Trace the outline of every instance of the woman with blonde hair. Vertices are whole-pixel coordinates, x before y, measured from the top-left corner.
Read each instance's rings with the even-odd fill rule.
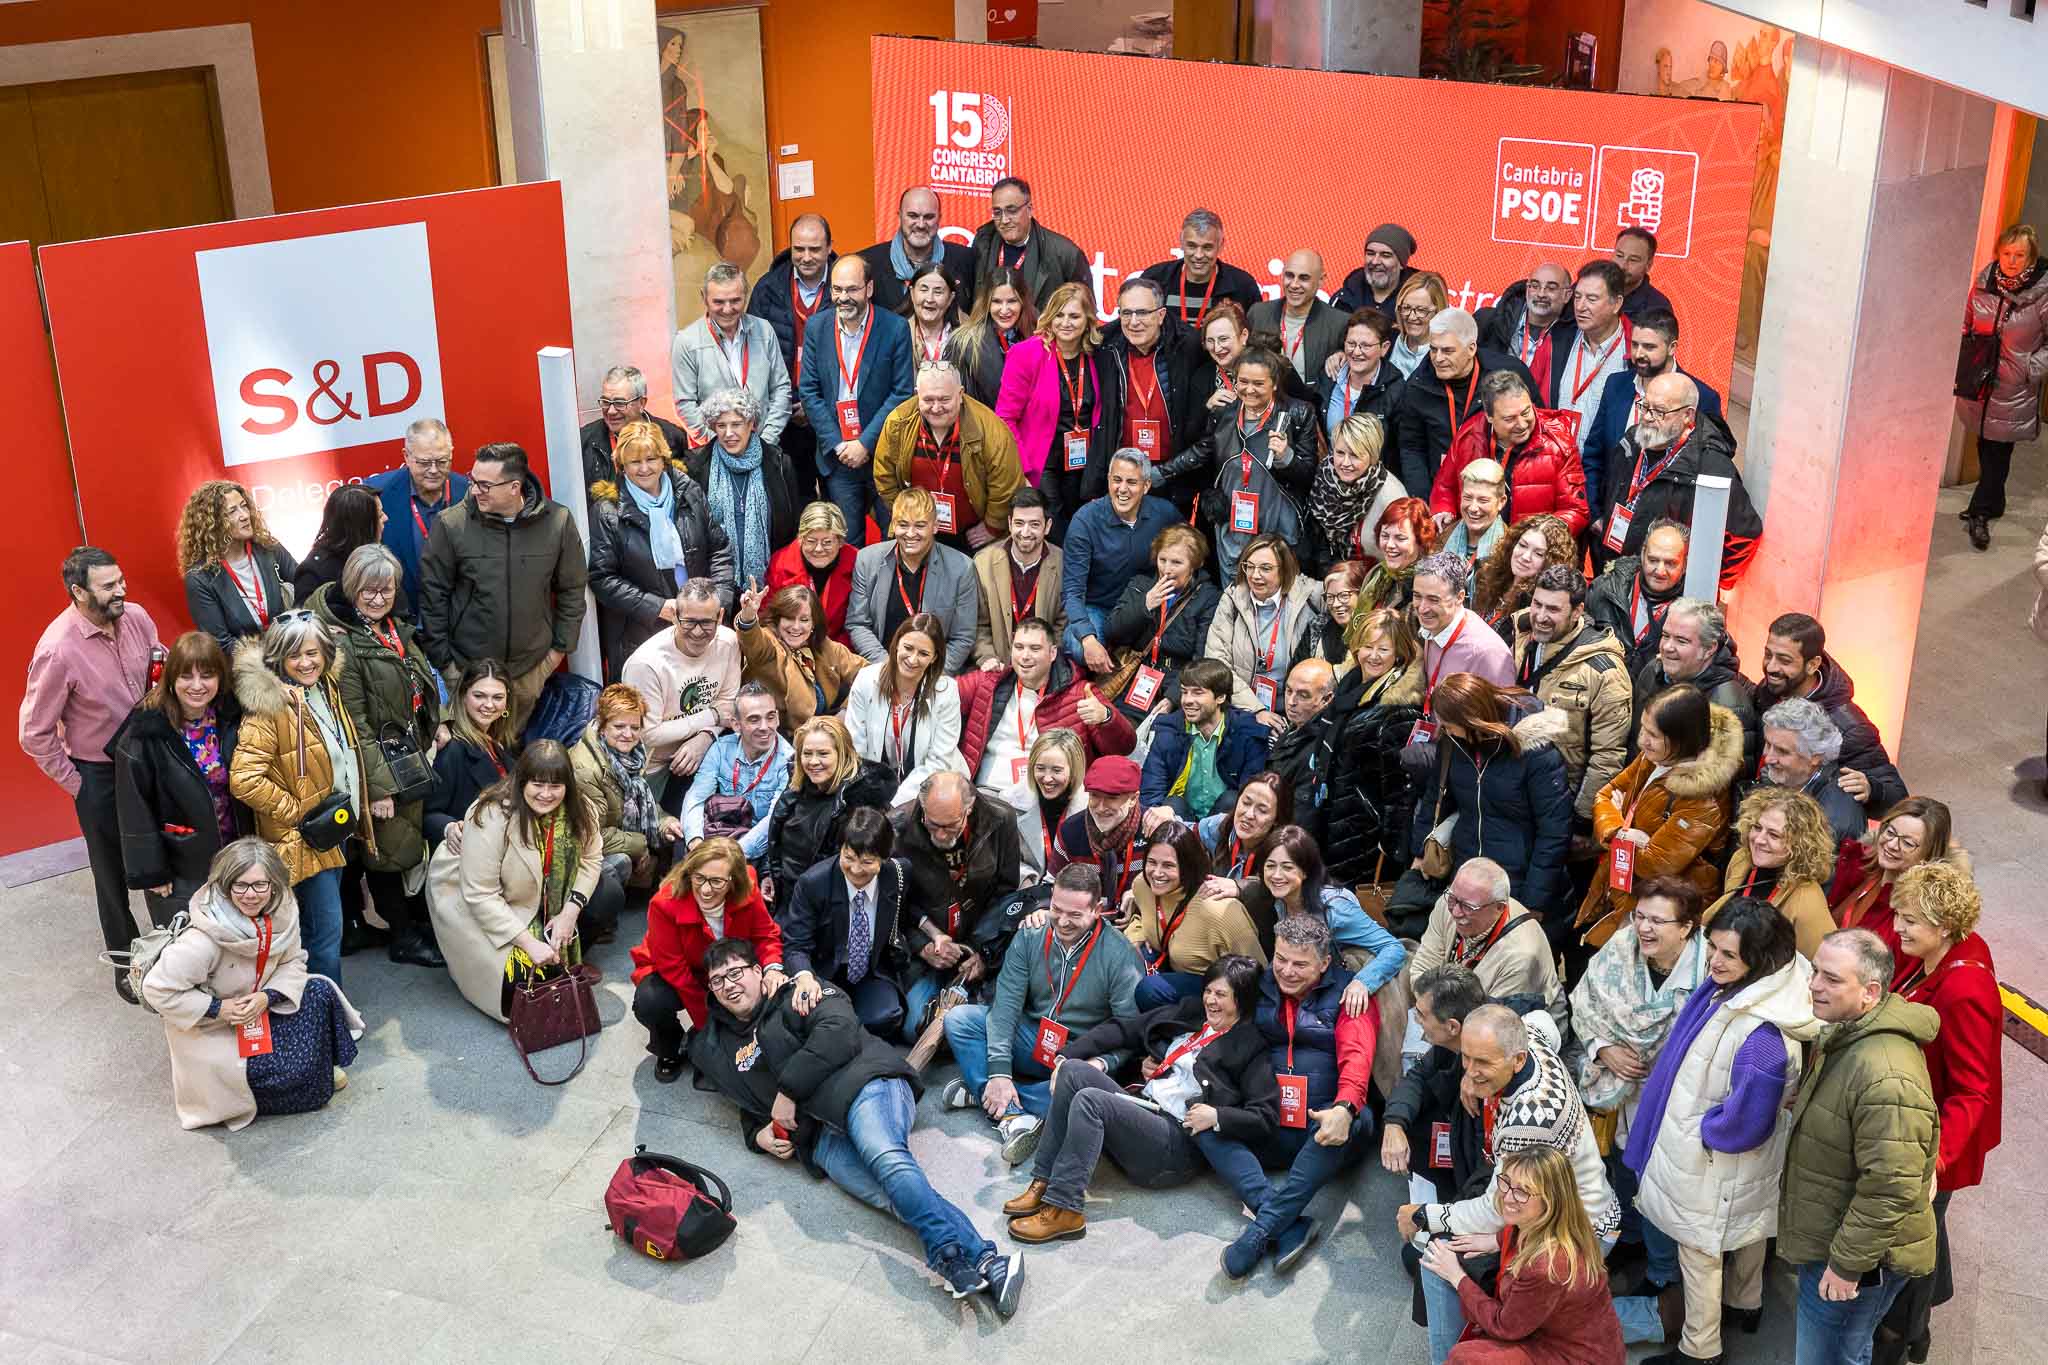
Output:
[[[1397,333],[1388,359],[1404,377],[1412,376],[1428,359],[1429,323],[1435,316],[1449,306],[1449,296],[1441,276],[1434,272],[1418,271],[1402,282],[1396,291],[1393,301]]]
[[[784,732],[791,733],[812,716],[834,713],[844,704],[855,678],[869,661],[827,633],[826,613],[818,594],[805,583],[770,590],[750,581],[740,597],[733,624],[738,635],[744,669],[742,682],[759,681],[776,699]]]
[[[1836,843],[1822,807],[1801,791],[1766,785],[1753,790],[1740,804],[1735,823],[1736,847],[1723,878],[1724,894],[1705,911],[1703,922],[1708,923],[1737,896],[1748,896],[1768,901],[1792,924],[1799,953],[1810,961],[1823,938],[1836,928],[1825,893],[1836,866]]]
[[[1876,934],[1896,956],[1900,949],[1891,902],[1895,885],[1905,872],[1924,863],[1951,860],[1969,872],[1968,854],[1953,841],[1951,813],[1945,803],[1933,798],[1910,796],[1888,809],[1875,829],[1860,839],[1846,841],[1837,848],[1838,865],[1828,896],[1837,927],[1866,929]]]
[[[1573,565],[1577,558],[1577,543],[1563,518],[1540,512],[1514,523],[1478,567],[1474,580],[1474,609],[1512,645],[1514,641],[1514,615],[1529,604],[1538,575],[1550,565]]]
[[[1089,463],[1107,460],[1108,450],[1095,448],[1103,407],[1101,396],[1105,382],[1114,382],[1100,347],[1102,335],[1088,287],[1070,282],[1053,290],[1040,314],[1034,335],[1018,343],[1008,354],[995,410],[1015,436],[1024,479],[1044,493],[1048,501],[1054,542],[1064,539],[1065,526],[1081,503],[1080,492]]]
[[[289,610],[294,602],[288,587],[299,569],[294,557],[274,536],[245,488],[235,481],[209,480],[194,490],[184,506],[177,534],[177,553],[189,610],[195,627],[211,635],[231,657],[237,640],[261,635],[272,620]]]
[[[1459,516],[1450,525],[1439,547],[1445,552],[1458,554],[1472,566],[1490,556],[1506,537],[1502,518],[1507,502],[1508,479],[1505,468],[1496,460],[1484,458],[1470,461],[1459,473]]]
[[[1446,1365],[1624,1365],[1626,1352],[1610,1295],[1602,1249],[1581,1199],[1570,1160],[1554,1147],[1542,1146],[1506,1152],[1498,1162],[1494,1180],[1496,1204],[1507,1226],[1499,1235],[1500,1277],[1491,1295],[1467,1274],[1457,1252],[1447,1240],[1431,1240],[1422,1257],[1423,1270],[1445,1280],[1455,1289],[1467,1324],[1463,1338],[1450,1351]]]
[[[1319,651],[1323,621],[1321,586],[1301,572],[1292,547],[1283,536],[1268,533],[1250,538],[1238,559],[1236,576],[1221,598],[1210,625],[1204,654],[1227,664],[1234,676],[1229,706],[1255,714],[1271,731],[1284,729],[1282,694],[1294,663]]]
[[[833,502],[820,500],[806,505],[798,515],[796,539],[775,552],[770,562],[766,582],[771,592],[792,586],[808,586],[822,603],[825,632],[830,639],[851,646],[846,630],[846,617],[851,591],[856,548],[848,543],[848,528],[844,514]]]
[[[1348,560],[1378,562],[1379,552],[1374,533],[1386,509],[1409,493],[1385,461],[1388,431],[1383,417],[1357,411],[1338,424],[1330,440],[1329,457],[1318,464],[1308,495],[1309,523],[1301,558],[1310,572],[1327,572],[1330,566]]]
[[[649,1030],[657,1081],[672,1082],[682,1069],[687,1030],[702,1029],[707,1019],[708,986],[703,967],[706,950],[722,938],[750,941],[765,969],[764,990],[770,996],[785,983],[781,933],[758,888],[754,874],[736,840],[718,837],[701,840],[669,875],[649,904],[645,939],[632,949],[635,1017]]]
[[[1078,734],[1069,728],[1057,727],[1041,732],[1028,750],[1026,776],[1002,794],[1018,812],[1024,883],[1028,885],[1048,877],[1055,836],[1062,822],[1086,807],[1087,795],[1085,787],[1086,751]]]
[[[847,814],[859,805],[889,810],[898,781],[885,765],[861,757],[843,720],[835,716],[816,716],[796,727],[791,739],[796,758],[794,771],[769,816],[768,848],[760,861],[764,872],[763,895],[775,902],[792,893],[797,879],[819,861],[836,853]]]

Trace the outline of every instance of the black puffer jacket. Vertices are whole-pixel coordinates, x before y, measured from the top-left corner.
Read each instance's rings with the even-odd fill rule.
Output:
[[[1570,889],[1564,876],[1573,816],[1573,795],[1562,756],[1551,740],[1542,737],[1542,711],[1516,724],[1519,752],[1503,740],[1485,739],[1469,745],[1450,738],[1405,749],[1410,770],[1418,774],[1411,847],[1419,851],[1437,821],[1458,816],[1450,838],[1453,868],[1476,856],[1487,856],[1508,872],[1515,897],[1528,909],[1542,914],[1564,906]]]
[[[1854,699],[1855,683],[1841,666],[1824,651],[1815,689],[1805,698],[1822,707],[1842,735],[1838,766],[1860,772],[1869,779],[1871,791],[1863,810],[1874,819],[1909,794],[1907,786],[1887,753],[1879,730]],[[1756,688],[1754,702],[1760,725],[1762,715],[1783,698],[1760,683]]]
[[[671,572],[657,568],[651,554],[649,518],[622,488],[607,480],[591,485],[589,583],[599,605],[600,637],[608,679],[615,681],[634,650],[665,626],[659,612],[676,591]],[[731,549],[725,530],[712,522],[705,493],[679,461],[672,461],[669,476],[675,499],[675,522],[682,548],[681,568],[688,578],[710,577],[718,591],[721,610],[729,613],[734,607],[736,589]]]
[[[174,899],[188,896],[205,880],[211,860],[223,845],[209,790],[179,730],[163,711],[139,706],[125,720],[107,747],[114,764],[115,798],[127,884],[132,890],[172,883]],[[231,764],[242,712],[231,688],[224,687],[215,700],[216,731],[223,768]],[[241,802],[230,799],[237,836],[252,832],[253,824]],[[177,834],[170,826],[192,831]]]
[[[1420,664],[1412,664],[1377,690],[1372,701],[1366,703],[1364,677],[1355,670],[1341,677],[1329,710],[1336,715],[1333,765],[1324,815],[1327,832],[1322,845],[1330,882],[1348,886],[1374,880],[1391,881],[1409,866],[1417,852],[1412,840],[1416,782],[1400,759],[1415,722],[1422,717]]]
[[[1193,1074],[1202,1091],[1202,1100],[1217,1110],[1217,1130],[1224,1139],[1250,1144],[1265,1140],[1277,1126],[1279,1093],[1268,1047],[1258,1029],[1255,1010],[1246,1012],[1231,1029],[1204,1046],[1194,1062]],[[1162,1061],[1176,1038],[1205,1027],[1205,1013],[1199,993],[1126,1019],[1111,1018],[1066,1043],[1058,1055],[1078,1061],[1119,1052],[1146,1055]]]
[[[773,879],[771,904],[779,910],[794,893],[796,881],[820,859],[836,855],[846,816],[856,807],[869,806],[887,812],[891,806],[897,779],[878,763],[862,759],[858,771],[828,795],[808,786],[798,790],[799,775],[778,797],[769,817],[768,845],[759,862],[764,884]],[[764,897],[771,887],[764,885]]]
[[[1737,651],[1732,636],[1724,636],[1714,657],[1700,674],[1687,680],[1706,694],[1708,701],[1733,713],[1742,725],[1744,736],[1743,772],[1755,772],[1761,749],[1761,731],[1753,684],[1741,673]],[[1636,752],[1642,715],[1649,701],[1675,683],[1667,678],[1660,656],[1651,656],[1634,675],[1629,749],[1631,760]]]

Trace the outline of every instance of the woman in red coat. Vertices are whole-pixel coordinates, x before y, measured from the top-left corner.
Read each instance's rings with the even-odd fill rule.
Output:
[[[769,560],[767,585],[770,591],[797,585],[810,587],[822,600],[826,618],[826,629],[830,638],[850,647],[845,623],[857,550],[849,543],[845,515],[831,502],[819,501],[805,506],[797,521],[797,539],[774,553]]]
[[[1445,1365],[1625,1365],[1626,1352],[1610,1292],[1601,1246],[1582,1203],[1570,1160],[1552,1146],[1513,1150],[1500,1158],[1495,1177],[1495,1200],[1507,1227],[1499,1234],[1500,1266],[1496,1291],[1490,1295],[1465,1273],[1452,1242],[1432,1239],[1423,1255],[1423,1271],[1441,1276],[1456,1288],[1467,1325]]]
[[[1895,884],[1906,871],[1919,864],[1951,859],[1951,815],[1944,802],[1924,797],[1907,797],[1887,811],[1874,833],[1842,843],[1828,898],[1838,928],[1865,928],[1878,936],[1897,958],[1899,945],[1893,922],[1892,896]],[[1968,872],[1968,864],[1957,847],[1955,860]]]
[[[750,940],[765,968],[764,982],[771,993],[785,981],[780,930],[763,900],[739,843],[727,838],[710,838],[700,841],[677,866],[649,903],[645,939],[631,950],[635,987],[632,1012],[650,1032],[650,1050],[655,1054],[657,1080],[670,1083],[681,1073],[687,1032],[679,1014],[687,1014],[689,1030],[704,1026],[708,984],[701,968],[706,950],[721,938]]]
[[[1944,1216],[1954,1191],[1980,1184],[1986,1155],[2001,1141],[2003,1004],[1989,947],[1975,931],[1981,912],[1981,897],[1968,871],[1951,861],[1915,865],[1897,880],[1890,903],[1899,946],[1894,991],[1909,1001],[1934,1008],[1940,1016],[1939,1033],[1923,1049],[1941,1124],[1933,1205],[1937,1228],[1937,1259],[1934,1274],[1909,1281],[1877,1331],[1880,1360],[1888,1336],[1906,1341],[1915,1360],[1927,1358],[1930,1307],[1950,1300],[1954,1285]]]
[[[1503,370],[1482,379],[1479,391],[1484,412],[1470,417],[1456,435],[1437,472],[1428,500],[1435,512],[1454,517],[1458,513],[1462,470],[1475,460],[1494,459],[1507,471],[1507,504],[1500,515],[1508,525],[1542,512],[1564,519],[1574,537],[1583,534],[1589,522],[1586,478],[1567,413],[1538,409],[1521,377]]]

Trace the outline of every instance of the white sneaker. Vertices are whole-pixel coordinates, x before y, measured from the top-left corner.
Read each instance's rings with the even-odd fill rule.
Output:
[[[941,1094],[941,1107],[948,1110],[977,1109],[978,1103],[969,1091],[963,1080],[956,1078],[946,1083]]]
[[[1027,1114],[1017,1114],[1002,1120],[998,1127],[1002,1140],[1002,1155],[1009,1164],[1015,1166],[1033,1157],[1040,1135],[1041,1123],[1039,1119]]]
[[[333,1069],[333,1089],[337,1092],[347,1089],[348,1077],[345,1071],[336,1065]]]

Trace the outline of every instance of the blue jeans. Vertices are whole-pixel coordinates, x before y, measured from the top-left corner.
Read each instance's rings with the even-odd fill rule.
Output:
[[[1344,1170],[1360,1164],[1373,1149],[1371,1116],[1366,1112],[1353,1121],[1349,1140],[1341,1147],[1325,1147],[1311,1140],[1312,1129],[1279,1129],[1256,1147],[1220,1137],[1213,1129],[1195,1138],[1204,1156],[1249,1208],[1255,1211],[1255,1222],[1271,1240],[1293,1223],[1321,1187]],[[1270,1183],[1264,1173],[1267,1166],[1287,1169],[1277,1186]]]
[[[988,1044],[987,1035],[989,1007],[980,1005],[957,1005],[944,1015],[944,1032],[970,1094],[978,1100],[989,1079]],[[1050,1106],[1050,1071],[1037,1063],[1031,1055],[1036,1042],[1035,1023],[1020,1023],[1013,1041],[1011,1077],[1018,1093],[1018,1103],[1009,1113],[1027,1112],[1043,1120]]]
[[[904,1023],[902,1040],[907,1044],[915,1044],[926,1008],[944,985],[939,975],[927,973],[919,976],[906,990],[906,1015]]]
[[[1647,1256],[1646,1275],[1657,1284],[1666,1286],[1679,1283],[1681,1279],[1676,1242],[1649,1218],[1640,1218],[1640,1229]]]
[[[819,457],[830,466],[822,481],[824,498],[838,506],[847,521],[848,543],[858,548],[867,544],[866,525],[870,509],[882,512],[875,491],[871,463],[858,469],[849,469],[828,453]]]
[[[828,1128],[819,1137],[813,1149],[815,1162],[835,1184],[872,1207],[892,1212],[917,1233],[924,1248],[928,1266],[936,1270],[962,1257],[971,1264],[994,1249],[959,1208],[938,1194],[906,1146],[916,1104],[908,1082],[898,1077],[872,1081],[861,1089],[848,1111],[846,1132]]]
[[[1109,648],[1105,636],[1109,610],[1090,606],[1084,608],[1085,615],[1081,618],[1070,618],[1063,634],[1062,645],[1068,655],[1078,664],[1083,662],[1083,642],[1086,636],[1092,634],[1102,641],[1105,651]]]
[[[1202,975],[1194,973],[1163,971],[1141,977],[1135,991],[1136,1008],[1142,1012],[1175,1002],[1186,997],[1199,994],[1202,988]]]
[[[339,984],[341,979],[340,947],[343,934],[343,916],[340,892],[341,868],[321,871],[292,887],[298,903],[302,941],[308,955],[308,971],[326,976]]]
[[[1824,1301],[1818,1291],[1826,1263],[1809,1263],[1798,1266],[1798,1281],[1795,1365],[1871,1365],[1875,1329],[1910,1278],[1882,1268],[1878,1285],[1860,1288],[1855,1298],[1841,1302]]]

